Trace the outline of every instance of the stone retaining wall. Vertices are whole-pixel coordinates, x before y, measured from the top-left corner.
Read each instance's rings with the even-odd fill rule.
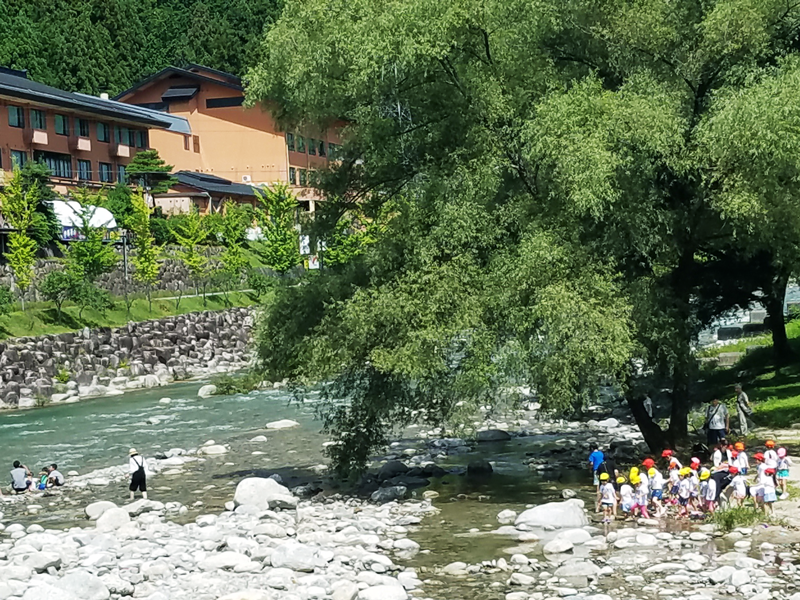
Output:
[[[195,288],[189,272],[183,263],[177,259],[169,257],[160,261],[159,278],[153,289],[157,290],[164,290],[176,292],[180,290],[193,292]],[[34,267],[34,284],[25,292],[25,301],[38,301],[42,300],[37,288],[39,282],[49,273],[63,268],[63,262],[54,258],[44,258],[37,261]],[[123,296],[125,288],[124,265],[120,254],[120,259],[115,269],[99,278],[98,285],[116,296]],[[132,259],[135,254],[135,250],[128,248],[128,289],[131,294],[145,291],[133,281],[132,275],[135,270]],[[10,287],[16,294],[18,293],[10,266],[0,264],[0,284]],[[221,264],[217,258],[222,249],[210,246],[206,251],[209,261],[209,267],[212,272]],[[168,247],[167,254],[171,254],[173,250]]]
[[[0,344],[0,408],[30,407],[43,402],[73,402],[85,397],[118,395],[132,389],[157,387],[175,381],[216,372],[225,372],[243,368],[249,361],[248,344],[253,324],[253,311],[248,308],[235,308],[217,312],[207,311],[136,323],[132,322],[121,328],[85,328],[82,332],[13,339]]]

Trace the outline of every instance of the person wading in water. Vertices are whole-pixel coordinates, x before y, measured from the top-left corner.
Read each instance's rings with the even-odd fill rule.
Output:
[[[147,475],[146,459],[138,453],[133,447],[129,452],[130,459],[129,464],[130,471],[132,475],[129,489],[130,491],[130,499],[134,501],[134,495],[136,491],[141,491],[143,499],[147,499],[146,479]]]

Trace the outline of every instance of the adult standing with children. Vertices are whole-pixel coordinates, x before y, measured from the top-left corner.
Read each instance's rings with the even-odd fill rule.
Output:
[[[720,440],[725,439],[730,427],[730,417],[729,412],[726,406],[720,402],[718,398],[714,398],[711,403],[707,408],[706,413],[705,427],[707,431],[707,442],[710,449],[716,446]]]

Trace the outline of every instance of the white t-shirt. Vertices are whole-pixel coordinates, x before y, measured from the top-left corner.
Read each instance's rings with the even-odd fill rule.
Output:
[[[53,479],[58,486],[63,485],[65,480],[63,475],[58,470],[54,470],[49,472],[48,479]]]
[[[740,499],[744,498],[746,495],[746,480],[742,475],[738,474],[731,480],[731,485],[733,488],[735,496]]]
[[[749,463],[747,453],[744,451],[740,451],[736,459],[736,466],[740,469],[749,469]]]
[[[720,449],[716,449],[713,453],[712,458],[713,465],[714,467],[718,467],[722,462],[722,453]]]
[[[140,466],[144,466],[145,473],[148,474],[148,469],[146,459],[140,455],[130,456],[129,465],[130,473],[132,474],[136,472],[140,467]]]
[[[792,463],[791,459],[787,456],[783,458],[779,458],[778,463],[778,470],[788,470]]]
[[[611,504],[615,503],[616,499],[616,492],[613,485],[609,481],[601,486],[601,502],[605,504]]]
[[[765,492],[774,491],[775,489],[775,482],[772,475],[768,475],[762,471],[759,475],[758,481],[760,485],[764,488]]]
[[[705,494],[705,499],[710,502],[715,501],[716,497],[717,484],[716,480],[710,478],[707,482],[707,486]]]
[[[623,484],[620,489],[620,500],[622,504],[630,505],[633,504],[633,488],[628,484]]]
[[[764,464],[767,465],[767,468],[777,468],[778,459],[777,452],[771,449],[764,452]]]
[[[664,479],[662,474],[658,470],[651,479],[651,487],[653,491],[663,490],[664,483]]]
[[[685,478],[680,481],[678,494],[680,498],[687,499],[690,497],[692,484],[689,478]]]
[[[669,471],[669,479],[671,483],[671,484],[676,485],[680,483],[680,474],[678,469],[673,469]]]

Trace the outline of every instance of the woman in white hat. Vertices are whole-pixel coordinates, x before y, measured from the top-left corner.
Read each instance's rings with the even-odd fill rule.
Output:
[[[129,466],[131,475],[130,492],[130,500],[133,501],[135,492],[139,490],[142,494],[143,499],[147,499],[146,481],[147,475],[147,464],[145,458],[138,453],[136,449],[132,448],[129,451]]]

